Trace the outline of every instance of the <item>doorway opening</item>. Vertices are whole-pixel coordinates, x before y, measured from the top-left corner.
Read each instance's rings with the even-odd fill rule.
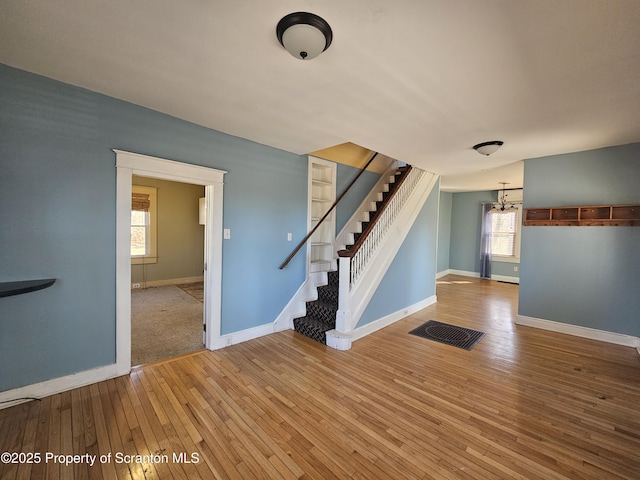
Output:
[[[204,186],[134,175],[132,189],[131,226],[131,295],[132,307],[131,320],[132,330],[131,335],[132,367],[195,351],[204,348],[203,324],[204,314],[203,304],[204,260],[204,222],[199,215],[200,199],[204,197]]]
[[[116,230],[116,359],[117,373],[121,375],[129,373],[132,365],[131,346],[131,231],[132,181],[134,175],[204,186],[205,209],[203,299],[205,333],[204,338],[204,346],[209,349],[213,348],[220,336],[221,294],[223,188],[224,171],[118,150],[113,150],[116,154],[117,181]]]

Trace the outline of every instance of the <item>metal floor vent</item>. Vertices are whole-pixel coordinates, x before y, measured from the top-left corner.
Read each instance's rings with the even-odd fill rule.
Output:
[[[482,338],[486,333],[461,327],[432,320],[430,320],[408,333],[414,335],[467,350],[471,350]]]

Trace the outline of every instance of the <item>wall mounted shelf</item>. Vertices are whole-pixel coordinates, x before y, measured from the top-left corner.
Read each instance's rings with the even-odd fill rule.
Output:
[[[0,282],[0,297],[5,297],[27,293],[47,288],[55,283],[56,279],[41,279],[37,280],[18,281],[10,282]]]
[[[606,206],[578,206],[562,207],[540,208],[528,208],[524,209],[524,226],[640,226],[640,205],[608,205]]]

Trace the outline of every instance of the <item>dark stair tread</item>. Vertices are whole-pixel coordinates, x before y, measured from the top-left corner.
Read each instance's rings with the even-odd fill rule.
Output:
[[[318,300],[316,301],[307,303],[306,316],[331,325],[335,325],[335,317],[337,309],[337,303]]]
[[[388,192],[382,192],[383,200],[379,201],[375,201],[376,209],[369,211],[369,220],[361,223],[361,232],[354,232],[354,245],[358,240],[367,230],[369,226],[377,216],[381,207],[386,201],[396,187],[400,178],[407,173],[408,169],[407,167],[400,167],[394,175],[395,181],[388,184],[389,190]],[[353,244],[344,246],[346,250],[350,250],[353,248]]]
[[[328,286],[333,286],[337,287],[339,282],[339,272],[340,271],[337,270],[333,271],[329,271],[328,274]]]
[[[331,302],[337,305],[338,299],[338,285],[326,285],[318,288],[318,300],[327,302]]]
[[[326,344],[326,337],[325,333],[335,327],[309,317],[303,317],[294,319],[294,327],[295,331],[321,343]]]

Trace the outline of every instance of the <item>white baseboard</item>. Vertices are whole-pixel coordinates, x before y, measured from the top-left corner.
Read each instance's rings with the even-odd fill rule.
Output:
[[[476,278],[480,278],[480,274],[477,272],[466,271],[451,269],[450,269],[440,272],[436,276],[436,280],[450,274],[471,277]],[[491,280],[519,284],[519,277],[496,275],[491,274]]]
[[[0,402],[8,402],[6,403],[0,403],[0,409],[6,408],[29,400],[18,400],[26,398],[41,398],[109,379],[120,376],[115,364],[105,366],[92,369],[26,386],[6,391],[0,392]]]
[[[574,325],[548,320],[518,315],[515,324],[520,325],[527,326],[551,331],[596,340],[619,345],[627,346],[635,348],[640,352],[640,338],[614,332],[610,332],[581,326]]]
[[[437,302],[437,296],[434,295],[425,299],[410,306],[397,311],[386,316],[355,329],[353,333],[352,340],[354,341],[364,337],[376,331],[392,324]]]
[[[447,275],[451,273],[451,271],[452,270],[448,269],[437,273],[436,275],[436,279],[438,279]]]
[[[451,274],[463,276],[478,278],[480,278],[480,274],[477,272],[466,271],[451,269],[447,271]]]
[[[200,282],[204,281],[204,276],[200,275],[201,276],[185,277],[177,278],[173,279],[155,280],[156,281],[139,282],[142,288],[158,287],[163,286],[174,285],[178,285],[191,283]]]
[[[495,275],[491,274],[491,280],[504,282],[518,284],[520,280],[519,277],[507,276],[499,275]]]
[[[229,334],[223,335],[216,339],[212,347],[212,350],[216,350],[247,341],[267,335],[275,333],[274,323],[270,323],[266,324]]]

